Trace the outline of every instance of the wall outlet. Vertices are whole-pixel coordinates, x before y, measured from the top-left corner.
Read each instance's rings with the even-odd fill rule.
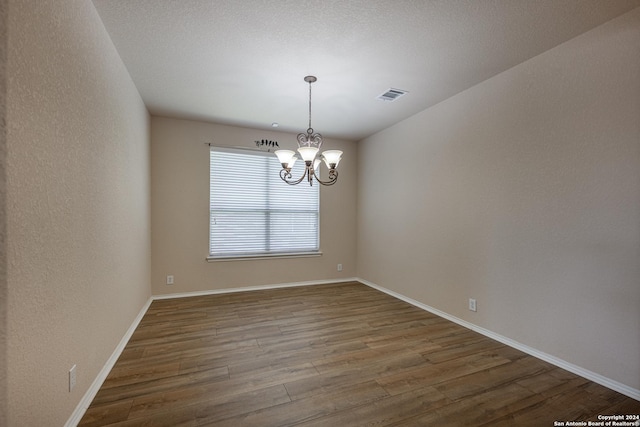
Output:
[[[343,268],[342,264],[337,264],[337,271],[340,272],[344,269]]]
[[[71,392],[75,386],[76,384],[76,365],[73,365],[73,366],[69,371],[68,377],[69,381],[69,392]]]
[[[167,275],[166,278],[166,285],[173,285],[174,283],[174,276],[172,275]]]
[[[470,298],[468,302],[469,310],[472,311],[476,312],[477,310],[476,299]]]

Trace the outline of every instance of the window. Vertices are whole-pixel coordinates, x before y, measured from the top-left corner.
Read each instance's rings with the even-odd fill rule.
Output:
[[[227,258],[284,255],[298,255],[319,254],[319,186],[299,185],[288,185],[280,179],[279,174],[282,167],[273,153],[249,152],[211,147],[210,154],[210,227],[209,254],[210,258]],[[299,160],[292,171],[293,176],[302,176],[305,163]]]

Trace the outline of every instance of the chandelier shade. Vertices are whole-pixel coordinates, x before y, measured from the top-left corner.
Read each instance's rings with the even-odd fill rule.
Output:
[[[326,166],[330,169],[335,168],[337,167],[341,159],[342,153],[342,151],[336,150],[327,150],[322,153]]]
[[[322,143],[322,137],[320,133],[316,133],[311,125],[311,84],[317,81],[316,76],[306,76],[303,80],[309,84],[309,124],[306,133],[301,133],[297,135],[298,148],[297,150],[300,156],[305,163],[305,171],[301,177],[297,179],[293,178],[291,172],[293,165],[297,159],[295,152],[290,150],[278,150],[274,152],[282,166],[280,173],[280,178],[288,184],[293,185],[300,184],[306,177],[309,185],[313,185],[314,177],[317,182],[323,185],[332,185],[337,181],[338,173],[336,169],[343,153],[339,150],[328,150],[323,152],[318,156]],[[319,168],[322,162],[322,158],[328,170],[328,179],[323,181],[318,176]]]
[[[295,152],[290,150],[278,150],[274,152],[278,158],[279,162],[285,167],[291,168],[293,166],[289,166],[290,161],[295,161]]]
[[[299,147],[298,151],[301,157],[305,162],[308,161],[313,161],[318,153],[319,149],[314,147]]]

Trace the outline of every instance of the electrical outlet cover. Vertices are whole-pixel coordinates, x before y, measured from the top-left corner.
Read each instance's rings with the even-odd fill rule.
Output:
[[[75,386],[76,384],[76,365],[72,365],[74,366],[69,370],[69,392],[71,392]]]

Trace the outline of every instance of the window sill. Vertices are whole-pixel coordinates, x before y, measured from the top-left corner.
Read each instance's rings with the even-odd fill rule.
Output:
[[[317,257],[322,256],[321,250],[316,252],[307,252],[285,253],[267,254],[241,255],[219,256],[209,256],[206,258],[207,262],[236,261],[259,260],[272,259],[293,258]]]

